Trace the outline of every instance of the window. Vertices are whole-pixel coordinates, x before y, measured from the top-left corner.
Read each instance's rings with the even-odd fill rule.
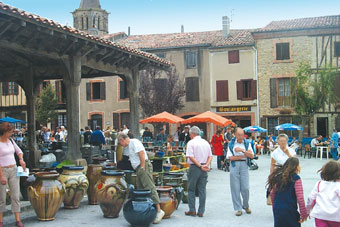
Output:
[[[194,101],[198,101],[200,100],[199,95],[199,78],[197,77],[189,77],[185,79],[186,83],[186,100],[187,102]]]
[[[2,85],[2,94],[5,95],[18,95],[18,84],[14,82],[3,82]]]
[[[251,98],[251,81],[243,81],[243,98],[248,99],[246,98]]]
[[[269,117],[267,118],[268,120],[268,134],[271,135],[273,134],[274,136],[275,132],[278,132],[275,129],[275,127],[279,125],[278,120],[278,118],[276,117]]]
[[[195,51],[189,51],[185,52],[186,54],[186,64],[187,68],[196,68],[197,64],[197,52]]]
[[[276,60],[289,60],[290,58],[290,43],[276,43]]]
[[[281,106],[290,106],[291,104],[291,93],[290,80],[289,78],[287,79],[278,79],[278,105]]]
[[[127,99],[128,97],[127,86],[125,81],[124,80],[120,80],[122,81],[119,81],[119,99],[124,100],[122,99]]]
[[[232,51],[228,51],[228,56],[229,64],[233,64],[238,63],[240,62],[239,57],[239,50],[234,50]]]
[[[66,103],[66,88],[63,82],[63,81],[60,80],[55,82],[55,86],[56,94],[58,101],[59,104]]]
[[[67,126],[67,117],[66,113],[61,113],[63,114],[59,114],[58,117],[58,126]]]
[[[251,80],[244,80],[238,81],[236,82],[237,90],[237,99],[240,100],[250,100],[257,99],[257,81],[255,80],[249,79]]]
[[[87,99],[88,101],[92,101],[105,100],[106,96],[105,82],[88,82],[90,83],[86,83],[86,93]]]
[[[228,80],[219,80],[221,81],[216,81],[216,101],[218,102],[229,101],[228,83]]]
[[[277,79],[275,78],[271,78],[270,81],[271,104],[271,108],[275,108],[279,106],[282,107],[291,106],[292,102],[292,101],[291,80],[292,82],[293,78],[281,78]]]
[[[340,57],[340,41],[338,42],[334,42],[334,56],[336,57]]]
[[[166,53],[164,52],[159,52],[161,53],[156,53],[157,56],[161,58],[166,58]]]

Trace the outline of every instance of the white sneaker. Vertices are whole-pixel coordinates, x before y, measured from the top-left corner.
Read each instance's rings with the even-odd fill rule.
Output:
[[[164,217],[165,213],[162,209],[160,212],[158,212],[156,217],[153,223],[154,224],[159,224],[163,218]]]

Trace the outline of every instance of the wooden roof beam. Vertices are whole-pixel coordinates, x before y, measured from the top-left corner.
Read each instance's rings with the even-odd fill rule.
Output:
[[[59,52],[59,55],[62,56],[66,54],[71,48],[75,49],[74,47],[78,41],[78,40],[76,37],[65,49]]]
[[[4,24],[0,29],[0,37],[4,35],[6,32],[7,31],[13,26],[13,23],[8,23],[10,24]]]

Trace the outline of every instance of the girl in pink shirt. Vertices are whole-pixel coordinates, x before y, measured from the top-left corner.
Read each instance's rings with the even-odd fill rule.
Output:
[[[340,184],[339,180],[340,176],[340,163],[332,160],[328,162],[319,170],[322,180],[318,181],[309,196],[307,202],[307,210],[311,217],[315,218],[316,227],[340,227]]]

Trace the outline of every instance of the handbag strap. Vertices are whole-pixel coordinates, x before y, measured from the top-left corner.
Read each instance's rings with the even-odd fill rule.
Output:
[[[321,179],[318,183],[318,188],[317,186],[318,194],[320,192],[319,188],[321,181]]]

